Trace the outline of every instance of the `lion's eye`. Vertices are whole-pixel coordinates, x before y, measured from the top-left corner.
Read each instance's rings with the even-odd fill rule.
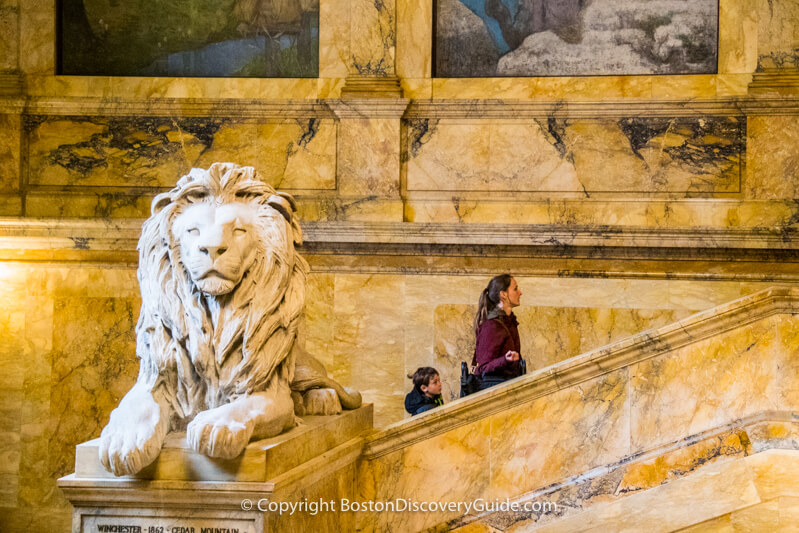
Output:
[[[236,228],[233,230],[234,236],[238,237],[243,235],[247,233],[247,230],[243,228]]]
[[[199,235],[199,229],[197,228],[189,228],[188,230],[187,228],[187,233],[191,235],[195,236]]]
[[[195,203],[203,201],[207,196],[207,192],[193,192],[186,195],[186,199],[191,203]]]

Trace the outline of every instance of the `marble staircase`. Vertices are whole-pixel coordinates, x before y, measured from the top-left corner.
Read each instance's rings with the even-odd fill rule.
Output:
[[[433,513],[358,512],[357,529],[367,531],[457,530],[462,532],[533,531],[672,531],[693,528],[698,531],[785,531],[799,523],[799,340],[799,290],[774,287],[691,316],[673,324],[639,334],[529,374],[514,381],[376,432],[367,438],[359,468],[359,500],[462,503]],[[465,512],[465,504],[481,501],[481,510]]]

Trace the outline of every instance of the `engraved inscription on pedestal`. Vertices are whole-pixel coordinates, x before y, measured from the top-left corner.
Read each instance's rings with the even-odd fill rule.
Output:
[[[82,522],[82,531],[104,533],[256,533],[256,527],[253,520],[249,520],[226,518],[186,518],[173,516],[153,517],[106,516],[87,516]]]

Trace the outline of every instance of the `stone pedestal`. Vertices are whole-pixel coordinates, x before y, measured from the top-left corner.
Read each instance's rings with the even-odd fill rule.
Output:
[[[262,533],[281,529],[286,524],[268,503],[302,501],[308,485],[336,486],[325,482],[326,478],[351,477],[354,472],[352,465],[361,452],[363,435],[372,428],[372,406],[368,405],[330,417],[305,417],[302,424],[280,436],[251,443],[242,455],[232,460],[211,459],[188,448],[183,433],[173,433],[168,436],[159,458],[151,465],[134,476],[116,478],[102,467],[98,459],[99,438],[79,445],[76,452],[76,472],[59,480],[59,485],[73,506],[73,533],[123,532],[130,533],[191,533],[212,532]],[[307,520],[331,520],[320,513],[301,517]],[[333,493],[318,496],[326,501],[339,499],[342,494]]]

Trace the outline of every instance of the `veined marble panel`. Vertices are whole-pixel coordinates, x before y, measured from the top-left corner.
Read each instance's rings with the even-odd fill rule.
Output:
[[[349,221],[368,222],[397,221],[402,219],[403,213],[403,203],[399,198],[393,199],[380,198],[375,195],[367,196],[345,197],[324,197],[305,201],[299,198],[298,213],[303,220],[334,221]],[[353,181],[358,182],[357,177]],[[386,186],[392,188],[391,184]]]
[[[75,446],[89,439],[98,437],[110,414],[127,391],[134,385],[139,366],[134,329],[139,311],[139,299],[123,298],[56,297],[53,324],[54,331],[53,340],[50,404],[51,410],[48,430],[50,458],[48,477],[60,477],[75,471]]]
[[[492,452],[490,447],[492,442],[491,427],[487,418],[469,424],[443,435],[432,437],[422,445],[413,446],[361,464],[359,475],[359,496],[362,501],[392,501],[396,499],[408,499],[418,502],[467,502],[486,497],[488,491]],[[357,516],[357,530],[374,531],[391,531],[401,522],[403,531],[420,531],[460,515],[456,512],[402,512],[362,513]]]
[[[42,74],[52,76],[55,71],[55,53],[56,33],[55,6],[51,4],[44,6],[38,4],[21,1],[18,3],[19,9],[19,69],[26,74]]]
[[[335,321],[334,309],[335,275],[328,273],[313,273],[308,276],[306,288],[306,300],[303,318],[300,323],[297,341],[309,353],[315,357],[330,370],[337,360],[331,348],[334,341]]]
[[[757,2],[742,2],[735,0],[719,0],[719,22],[718,71],[720,75],[727,73],[750,73],[755,70],[757,62],[758,8]]]
[[[23,387],[27,362],[25,356],[25,315],[26,299],[18,297],[20,293],[25,293],[26,275],[22,272],[2,269],[0,264],[0,301],[4,302],[0,317],[0,361],[0,507],[16,507],[19,484],[19,473],[22,443],[21,442],[22,412],[25,395]]]
[[[351,25],[350,30],[351,74],[362,76],[391,76],[395,75],[396,27],[396,7],[395,0],[350,0],[349,5]]]
[[[20,115],[0,115],[0,194],[14,192],[19,190],[20,157],[21,153],[21,138],[22,132]],[[0,57],[2,57],[2,51],[0,51]]]
[[[344,78],[349,74],[350,55],[350,13],[348,7],[348,2],[336,2],[320,1],[319,10],[319,78]]]
[[[70,510],[55,483],[56,477],[71,471],[75,453],[73,441],[82,440],[93,430],[88,426],[104,416],[116,402],[108,397],[122,393],[119,384],[126,381],[125,389],[134,381],[138,365],[132,340],[135,311],[138,286],[133,268],[63,268],[0,263],[0,283],[5,312],[0,319],[1,339],[0,364],[7,386],[0,393],[0,409],[15,408],[4,417],[1,478],[4,487],[0,494],[4,509],[0,521],[10,531],[33,529],[44,531],[64,531],[69,528]],[[114,338],[115,333],[127,338],[127,343]],[[114,324],[121,324],[121,329],[114,329]]]
[[[792,0],[757,0],[756,4],[758,9],[759,19],[757,36],[758,48],[758,70],[776,68],[799,68],[799,45],[797,41],[796,22],[799,18],[799,4]]]
[[[212,118],[104,117],[91,118],[27,116],[26,122],[29,144],[28,148],[29,182],[30,186],[113,187],[171,187],[179,177],[193,167],[205,167],[216,161],[234,161],[255,166],[272,185],[285,189],[335,189],[335,123],[331,120],[313,119],[303,122],[258,123]]]
[[[269,183],[278,190],[317,189],[336,189],[336,123],[332,120],[326,120],[313,118],[293,123],[273,123],[258,125],[255,165]]]
[[[734,117],[707,117],[703,118],[627,118],[618,120],[546,119],[530,121],[480,122],[460,122],[441,119],[404,120],[408,191],[464,192],[469,191],[514,192],[568,192],[585,194],[606,192],[627,193],[670,193],[685,196],[740,192],[741,164],[744,151],[745,119]]]
[[[605,101],[609,99],[629,98],[682,100],[688,97],[692,98],[711,99],[718,96],[746,96],[748,81],[734,84],[735,90],[731,90],[729,81],[722,86],[720,80],[738,74],[721,74],[715,75],[635,76],[604,76],[525,78],[432,78],[432,99],[459,99],[480,100],[484,99],[529,100],[547,102],[555,101],[567,103],[582,101]],[[751,80],[750,70],[740,78]]]
[[[780,342],[776,336],[776,319],[772,317],[754,323],[636,364],[630,367],[632,428],[631,436],[633,449],[638,451],[662,444],[685,435],[698,433],[730,420],[746,417],[759,412],[779,409],[782,404],[780,397]]]
[[[155,192],[142,193],[137,191],[131,192],[105,192],[69,193],[59,192],[55,193],[48,191],[40,192],[35,191],[26,193],[26,215],[33,217],[62,218],[83,217],[116,218],[145,218],[149,216],[152,198],[155,196]]]
[[[629,432],[632,423],[628,406],[628,372],[623,369],[569,388],[555,392],[518,407],[490,417],[491,431],[491,497],[498,498],[511,497],[610,462],[629,453]]]
[[[544,489],[516,496],[515,502],[539,503],[540,512],[492,512],[479,517],[468,516],[448,524],[455,532],[472,531],[471,527],[502,524],[510,531],[531,527],[553,527],[557,530],[574,531],[574,523],[586,523],[586,517],[599,514],[604,506],[617,504],[630,496],[645,494],[648,490],[670,485],[676,481],[712,470],[706,479],[711,480],[719,473],[712,471],[717,464],[727,464],[745,458],[753,453],[774,447],[790,449],[791,443],[775,437],[758,434],[768,423],[748,421],[748,424],[688,437],[672,444],[641,455],[630,455],[621,461]],[[791,430],[784,424],[771,424],[769,427]],[[553,504],[545,511],[543,504]],[[564,522],[572,527],[563,527]]]
[[[799,117],[791,116],[759,116],[749,118],[748,129],[747,175],[745,186],[746,197],[761,199],[799,198]]]
[[[422,79],[431,77],[432,40],[432,0],[397,0],[397,46],[400,51],[396,59],[396,65],[397,75],[404,79],[411,78]],[[411,97],[408,93],[406,88],[406,97]]]
[[[377,119],[341,119],[339,126],[338,157],[339,192],[342,196],[362,198],[396,196],[399,192],[399,170],[400,152],[399,148],[400,128],[397,120],[381,118]]]
[[[343,512],[339,503],[345,499],[351,502],[358,501],[356,489],[357,469],[354,463],[326,475],[313,483],[309,484],[298,490],[294,490],[287,494],[276,494],[270,501],[303,502],[328,502],[333,501],[335,505],[334,510],[328,511],[323,510],[314,515],[309,512],[283,513],[268,513],[264,516],[268,531],[355,531],[356,515],[352,512]]]
[[[0,3],[0,72],[17,70],[19,66],[19,4],[18,0],[2,0]]]
[[[335,279],[333,324],[334,332],[332,351],[335,358],[327,367],[332,377],[361,391],[365,403],[375,403],[374,421],[377,426],[402,418],[405,381],[403,307],[404,280],[401,276],[336,275]]]

